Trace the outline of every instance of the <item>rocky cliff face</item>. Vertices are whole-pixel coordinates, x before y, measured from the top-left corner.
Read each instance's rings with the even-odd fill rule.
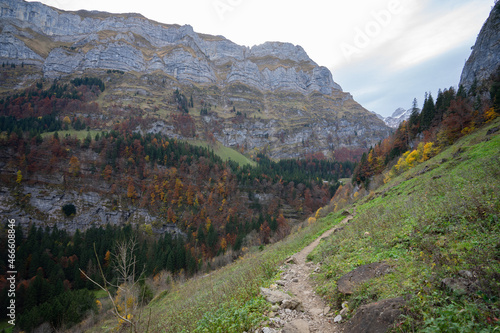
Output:
[[[82,231],[93,226],[118,225],[131,224],[135,226],[152,223],[157,220],[156,216],[151,215],[147,210],[131,206],[125,207],[118,206],[97,192],[81,192],[70,190],[55,189],[54,186],[28,185],[23,188],[22,196],[26,199],[24,205],[20,206],[11,192],[12,190],[6,187],[0,187],[0,217],[6,220],[15,217],[16,221],[26,230],[33,224],[44,227],[48,226],[66,230],[72,234],[78,229]],[[180,235],[185,235],[175,224],[155,225],[153,232],[160,234],[167,232]],[[68,217],[62,213],[62,207],[67,203],[75,204],[77,215]]]
[[[122,15],[88,11],[66,12],[37,3],[14,0],[0,0],[0,61],[29,64],[38,69],[27,78],[20,79],[17,87],[32,84],[36,79],[81,76],[89,73],[105,78],[107,89],[100,106],[105,110],[112,104],[129,103],[144,106],[145,111],[158,110],[164,117],[157,117],[156,129],[168,133],[172,127],[168,117],[174,110],[164,97],[176,89],[195,97],[197,103],[190,112],[196,124],[196,133],[202,136],[202,129],[214,132],[217,139],[227,145],[240,148],[247,152],[266,148],[272,157],[279,158],[300,156],[306,151],[322,151],[328,154],[334,149],[341,146],[368,147],[388,135],[388,128],[383,122],[363,108],[333,80],[331,72],[312,61],[302,47],[287,43],[271,42],[249,48],[235,44],[221,36],[210,36],[194,32],[191,26],[166,25],[149,20],[138,14]],[[126,72],[119,82],[105,72],[110,69]],[[200,108],[208,102],[212,111],[209,117],[199,115]],[[236,114],[230,111],[235,109],[245,116],[244,120],[235,120]],[[183,134],[174,131],[170,134],[183,138]],[[209,128],[214,124],[219,124],[216,132]]]
[[[305,92],[319,91],[329,95],[333,89],[340,90],[340,86],[334,83],[330,72],[325,68],[319,67],[312,61],[301,47],[285,43],[267,43],[250,48],[234,44],[222,37],[206,36],[195,33],[190,25],[182,26],[160,24],[146,19],[137,14],[125,15],[112,15],[105,13],[83,11],[75,13],[64,12],[36,3],[13,0],[4,0],[0,2],[3,27],[2,36],[2,58],[16,59],[28,63],[42,63],[45,76],[56,77],[61,74],[96,68],[143,72],[151,72],[159,69],[181,81],[200,83],[230,83],[236,81],[242,81],[263,90],[289,89]],[[23,46],[23,39],[34,39],[42,35],[52,43],[44,54]],[[223,73],[220,67],[224,67],[230,62],[230,73]],[[282,66],[285,61],[288,65]]]
[[[492,10],[489,17],[483,26],[478,36],[472,52],[463,69],[460,80],[460,84],[464,86],[468,91],[476,79],[479,84],[483,81],[490,79],[491,75],[500,69],[500,3],[497,3]]]

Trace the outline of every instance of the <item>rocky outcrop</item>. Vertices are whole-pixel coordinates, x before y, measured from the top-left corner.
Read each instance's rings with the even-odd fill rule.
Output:
[[[0,188],[0,217],[5,220],[14,218],[26,231],[32,223],[42,227],[56,227],[74,233],[78,228],[81,232],[93,226],[118,225],[124,225],[129,223],[135,225],[151,225],[152,230],[158,234],[168,233],[185,236],[183,232],[175,225],[158,223],[156,217],[151,215],[147,210],[132,206],[128,207],[122,207],[118,204],[96,192],[81,192],[74,190],[58,190],[48,186],[36,185],[27,185],[22,188],[22,193],[16,198],[11,194],[9,188]],[[67,204],[73,204],[77,210],[75,215],[67,217],[63,212],[62,207]],[[19,201],[23,202],[19,206]]]
[[[41,63],[45,60],[33,51],[33,50],[26,46],[24,42],[14,36],[11,32],[18,32],[15,28],[9,25],[5,25],[0,36],[0,58],[5,59],[14,59],[23,61],[27,63]],[[29,34],[27,37],[31,37]]]
[[[454,277],[450,277],[444,278],[441,282],[441,286],[444,290],[449,291],[459,295],[471,294],[475,293],[479,289],[478,284],[478,278],[470,271],[462,270],[458,272],[458,276]]]
[[[402,297],[397,298],[382,300],[378,302],[372,303],[359,307],[351,320],[343,327],[343,332],[350,333],[384,333],[389,331],[396,324],[402,313],[402,308],[406,303],[405,299]]]
[[[478,84],[489,79],[491,75],[500,69],[500,3],[497,2],[491,12],[489,17],[483,26],[477,38],[472,52],[463,69],[460,80],[460,83],[468,92],[476,79]]]
[[[371,279],[382,276],[392,271],[392,267],[384,262],[379,263],[373,263],[365,265],[360,266],[357,268],[341,277],[337,282],[337,287],[340,293],[347,294],[352,294],[354,290],[358,287],[363,283],[368,281]]]

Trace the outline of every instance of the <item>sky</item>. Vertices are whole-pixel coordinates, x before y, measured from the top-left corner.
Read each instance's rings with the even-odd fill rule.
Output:
[[[358,102],[367,109],[389,117],[399,106],[409,110],[415,97],[421,108],[425,92],[429,92],[435,97],[439,88],[457,87],[462,69],[480,30],[494,4],[494,0],[275,0],[48,0],[41,0],[46,4],[63,10],[97,10],[115,13],[139,13],[150,19],[167,24],[190,24],[196,32],[223,36],[240,45],[253,46],[269,41],[289,42],[303,47],[311,59],[319,65],[329,68],[335,81]]]

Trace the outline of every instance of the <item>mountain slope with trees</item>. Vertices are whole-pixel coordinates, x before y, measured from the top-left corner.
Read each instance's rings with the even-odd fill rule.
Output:
[[[24,89],[43,79],[84,80],[88,77],[96,77],[105,83],[106,89],[96,102],[100,107],[99,115],[111,122],[127,120],[131,110],[149,121],[142,123],[141,131],[167,134],[172,137],[187,139],[217,140],[222,144],[250,155],[264,152],[272,158],[301,158],[308,154],[321,153],[331,158],[334,150],[341,148],[357,149],[369,147],[389,134],[389,128],[380,120],[361,106],[333,80],[331,72],[327,68],[317,65],[300,46],[278,42],[268,42],[251,48],[238,45],[221,36],[211,36],[195,32],[191,26],[168,25],[152,21],[136,14],[115,14],[83,11],[68,12],[51,8],[40,3],[14,0],[1,0],[0,31],[4,51],[1,56],[3,83],[0,87],[0,95],[20,88]],[[92,118],[97,115],[89,110],[68,109],[68,117]]]

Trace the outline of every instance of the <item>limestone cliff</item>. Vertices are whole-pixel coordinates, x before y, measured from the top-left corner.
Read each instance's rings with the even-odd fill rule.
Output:
[[[483,26],[478,36],[472,52],[463,69],[460,80],[460,84],[468,91],[476,79],[478,84],[486,80],[489,80],[491,75],[500,69],[500,3],[497,2],[491,12],[489,17]]]
[[[99,103],[104,110],[124,103],[138,105],[150,116],[155,118],[155,127],[141,130],[160,131],[179,137],[184,136],[173,128],[168,116],[175,111],[165,96],[177,89],[194,98],[195,102],[190,112],[196,124],[196,132],[200,137],[208,130],[223,144],[249,151],[266,149],[273,158],[294,157],[313,151],[322,151],[328,155],[336,147],[369,147],[385,137],[390,129],[382,121],[362,107],[334,81],[330,71],[312,61],[302,47],[280,42],[268,42],[251,48],[238,45],[221,36],[212,36],[194,32],[191,26],[168,25],[149,20],[138,14],[113,14],[91,11],[66,12],[37,3],[14,0],[0,0],[0,61],[31,65],[37,69],[17,81],[15,88],[29,85],[39,78],[67,78],[90,74],[103,77],[107,84],[106,94]],[[119,70],[127,73],[119,79],[107,74],[106,70]],[[203,117],[200,113],[200,109],[208,104],[211,112]],[[1,88],[8,90],[14,88],[5,84]],[[244,119],[237,118],[237,114],[244,115]],[[210,128],[216,123],[218,129]]]

